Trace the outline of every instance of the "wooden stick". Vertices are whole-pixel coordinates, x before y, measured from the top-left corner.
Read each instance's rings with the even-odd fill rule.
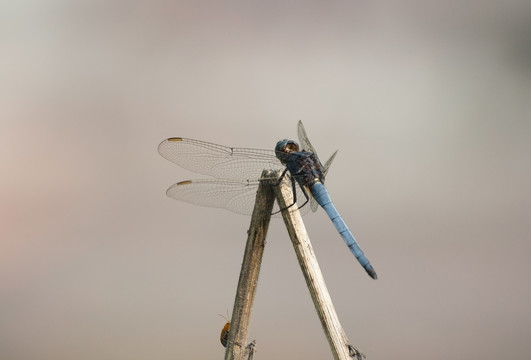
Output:
[[[301,268],[308,287],[322,326],[332,351],[334,359],[339,360],[350,360],[354,357],[360,359],[363,355],[357,349],[350,345],[338,318],[321,272],[301,216],[295,205],[288,209],[281,212],[296,253]],[[281,210],[293,203],[292,189],[288,181],[283,181],[280,186],[275,187],[275,194]]]
[[[248,237],[242,264],[233,310],[226,350],[224,360],[243,360],[249,350],[246,347],[248,328],[250,320],[252,306],[254,300],[266,237],[275,198],[271,185],[266,180],[259,185],[257,193],[256,201],[248,233]],[[267,177],[271,176],[269,171],[264,171],[262,177]]]

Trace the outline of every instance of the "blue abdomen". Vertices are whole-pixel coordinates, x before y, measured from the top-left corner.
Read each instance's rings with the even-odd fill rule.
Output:
[[[374,269],[358,244],[354,237],[332,202],[327,190],[321,182],[315,182],[311,187],[311,193],[328,215],[339,233],[351,251],[368,273],[374,280],[378,278]]]

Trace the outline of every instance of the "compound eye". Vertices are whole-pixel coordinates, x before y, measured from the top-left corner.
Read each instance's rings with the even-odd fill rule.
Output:
[[[297,143],[293,142],[288,142],[284,148],[284,151],[287,152],[297,152],[299,151],[299,147]]]

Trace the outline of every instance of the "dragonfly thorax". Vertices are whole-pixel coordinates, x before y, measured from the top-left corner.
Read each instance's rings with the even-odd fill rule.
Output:
[[[291,153],[298,152],[299,152],[299,146],[296,142],[292,140],[285,139],[278,142],[277,143],[275,149],[275,153],[277,157],[281,162],[282,164],[286,164]]]

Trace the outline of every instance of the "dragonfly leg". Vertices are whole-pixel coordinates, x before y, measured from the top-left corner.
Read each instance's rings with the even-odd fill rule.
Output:
[[[288,209],[295,204],[296,204],[296,196],[295,179],[292,177],[290,177],[291,182],[292,184],[293,202],[288,206],[277,211],[272,213],[271,215],[274,215],[279,213],[283,211]],[[279,181],[277,185],[279,185],[282,180],[281,180],[284,176],[286,173],[287,169],[286,169],[279,178]]]
[[[278,178],[278,180],[273,184],[276,186],[280,185],[280,184],[283,180],[288,170],[287,167]]]
[[[299,206],[299,209],[303,208],[308,202],[310,198],[305,188],[306,187],[301,186],[301,188],[302,192],[306,199],[306,200],[303,204]],[[295,193],[295,187],[293,190],[295,195]],[[294,200],[295,198],[295,196],[294,195]]]
[[[279,211],[272,213],[272,215],[274,215],[280,212],[288,209],[297,203],[297,199],[296,184],[295,178],[292,176],[290,179],[292,184],[293,202],[288,206],[279,210]],[[299,210],[300,209],[308,203],[309,199],[308,193],[306,191],[304,187],[301,187],[302,192],[306,199],[306,200],[303,204],[299,206]]]

